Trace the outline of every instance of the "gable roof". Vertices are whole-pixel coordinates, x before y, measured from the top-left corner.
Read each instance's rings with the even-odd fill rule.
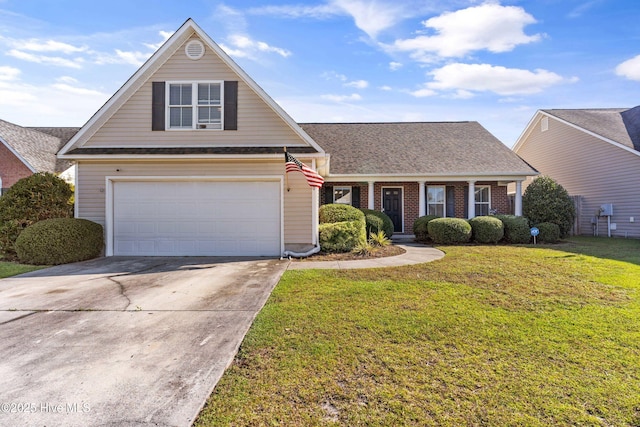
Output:
[[[23,127],[0,119],[0,141],[20,159],[28,168],[34,172],[48,172],[55,173],[64,171],[71,164],[67,161],[60,161],[56,158],[56,154],[61,147],[67,142],[71,134],[75,134],[78,128],[31,128]],[[59,129],[54,132],[43,132],[44,129]]]
[[[323,149],[314,142],[282,108],[242,69],[190,18],[189,18],[126,82],[90,119],[80,130],[60,151],[58,155],[64,159],[66,155],[71,154],[68,158],[73,158],[73,149],[81,148],[100,127],[151,77],[185,41],[195,34],[248,86],[303,140],[318,153],[324,154]]]
[[[456,176],[537,175],[537,171],[531,167],[477,122],[402,122],[398,123],[307,123],[300,126],[331,155],[329,175],[365,175]]]

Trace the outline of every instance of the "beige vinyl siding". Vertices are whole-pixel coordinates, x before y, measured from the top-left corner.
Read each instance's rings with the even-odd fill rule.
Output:
[[[540,118],[531,125],[531,131],[517,150],[517,154],[539,171],[543,175],[548,175],[557,181],[573,196],[582,196],[583,200],[580,221],[580,234],[592,234],[591,221],[601,204],[613,203],[614,214],[611,222],[616,224],[617,230],[611,232],[613,236],[640,237],[640,194],[637,190],[640,186],[640,156],[574,128],[549,116],[547,131],[541,131]],[[607,235],[606,218],[600,218],[599,223],[599,236]],[[630,222],[630,217],[634,217],[635,222]]]
[[[131,147],[150,146],[157,147],[180,146],[302,146],[307,145],[291,127],[220,59],[215,52],[207,47],[204,57],[195,61],[188,59],[184,54],[184,42],[143,84],[141,88],[131,96],[87,142],[84,147]],[[151,131],[152,81],[201,81],[205,80],[225,80],[238,81],[238,130],[233,131],[213,130],[183,130]]]
[[[92,162],[80,161],[78,165],[77,210],[78,217],[90,220],[105,225],[106,177],[129,176],[151,177],[172,176],[188,176],[192,177],[284,175],[284,162],[239,162],[221,161],[173,162],[169,161],[139,162],[116,161],[112,162]],[[286,191],[287,181],[285,177],[285,188],[283,193],[284,205],[284,244],[301,243],[308,244],[312,243],[312,199],[313,193],[301,174],[290,173],[288,179],[290,191]]]

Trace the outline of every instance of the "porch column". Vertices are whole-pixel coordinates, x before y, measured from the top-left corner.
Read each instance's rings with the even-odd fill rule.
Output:
[[[374,185],[374,181],[369,181],[368,184],[368,209],[373,210],[375,209],[375,204]]]
[[[517,216],[522,216],[522,181],[516,181],[515,199],[514,214]]]
[[[425,216],[426,214],[425,192],[425,181],[419,181],[419,196],[418,200],[419,206],[419,217]]]
[[[475,216],[475,181],[471,180],[469,181],[468,182],[468,219],[474,218]]]

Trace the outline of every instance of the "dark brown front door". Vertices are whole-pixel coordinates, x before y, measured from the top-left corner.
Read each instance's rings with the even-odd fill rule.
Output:
[[[394,225],[394,232],[402,232],[402,188],[383,188],[383,212],[390,217]]]

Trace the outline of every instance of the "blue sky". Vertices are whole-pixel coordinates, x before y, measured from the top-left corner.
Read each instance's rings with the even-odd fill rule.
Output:
[[[174,1],[0,0],[0,118],[25,126],[81,126],[187,18],[191,17],[268,93],[298,122],[474,121],[478,121],[508,146],[512,146],[538,108],[581,108],[632,107],[640,103],[640,3],[636,0],[518,0],[507,1],[440,0],[316,0],[220,1],[190,0]]]

